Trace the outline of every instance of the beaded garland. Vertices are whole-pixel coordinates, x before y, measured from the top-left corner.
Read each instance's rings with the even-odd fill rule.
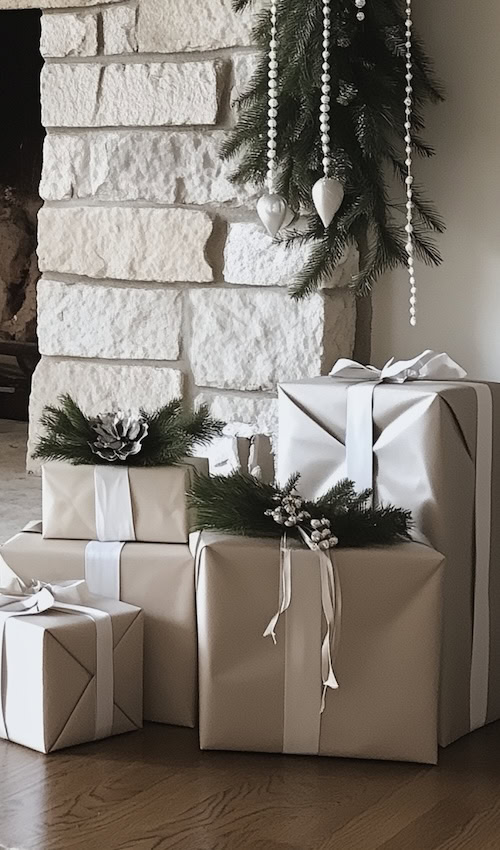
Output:
[[[406,56],[405,118],[405,143],[407,175],[405,180],[407,199],[406,205],[407,215],[407,223],[405,227],[407,235],[406,252],[408,256],[408,268],[410,288],[409,306],[410,324],[414,328],[417,323],[416,315],[417,293],[414,263],[413,212],[414,207],[412,186],[413,182],[412,167],[412,139],[411,135],[413,104],[412,67],[412,0],[406,0],[406,40],[405,44]]]
[[[271,0],[270,14],[271,18],[271,26],[269,50],[268,77],[268,131],[267,154],[268,165],[267,178],[267,186],[269,194],[274,194],[275,190],[275,170],[278,103],[277,94],[278,82],[277,84],[278,72],[277,47],[277,5],[276,0]]]
[[[405,35],[405,63],[406,71],[405,78],[406,82],[404,103],[405,107],[405,165],[407,170],[405,181],[407,199],[406,204],[406,216],[407,222],[405,226],[407,237],[405,248],[406,253],[410,287],[409,306],[409,320],[412,327],[416,327],[417,321],[416,315],[417,295],[416,281],[414,263],[413,211],[414,207],[413,201],[412,146],[412,139],[411,135],[413,106],[413,90],[412,81],[413,77],[412,46],[412,0],[405,0],[406,6]],[[364,9],[366,5],[366,0],[355,0],[355,5],[358,10],[356,16],[359,21],[363,21],[365,17]]]

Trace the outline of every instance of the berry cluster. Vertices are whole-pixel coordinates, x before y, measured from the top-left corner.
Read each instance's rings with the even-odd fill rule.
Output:
[[[330,520],[324,517],[318,518],[311,518],[311,514],[304,508],[304,500],[294,491],[272,497],[279,504],[265,511],[265,515],[272,517],[275,522],[287,528],[300,528],[308,536],[308,542],[312,549],[328,550],[338,544],[338,539],[330,529]]]

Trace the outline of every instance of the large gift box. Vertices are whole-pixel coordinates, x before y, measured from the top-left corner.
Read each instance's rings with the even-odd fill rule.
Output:
[[[142,727],[142,696],[143,618],[139,608],[116,601],[90,595],[82,582],[25,588],[4,565],[2,578],[10,580],[8,586],[0,591],[0,737],[45,753],[116,734],[132,731]]]
[[[381,371],[348,361],[339,361],[331,376],[286,383],[279,387],[278,479],[283,482],[294,472],[300,473],[299,489],[306,498],[316,498],[346,476],[360,489],[373,486],[376,501],[395,504],[411,510],[415,524],[415,539],[427,542],[446,556],[443,620],[443,655],[439,740],[444,746],[462,735],[500,717],[500,526],[497,520],[500,510],[500,384],[464,381],[465,373],[449,357],[428,351],[412,361],[389,364]],[[468,704],[468,712],[453,709]]]
[[[291,603],[276,627],[276,644],[262,634],[277,605],[280,576],[280,543],[204,532],[198,544],[198,610],[200,699],[200,741],[202,749],[215,749],[299,753],[436,763],[438,748],[438,711],[441,635],[441,601],[443,557],[430,548],[416,543],[366,549],[336,549],[333,556],[342,597],[340,635],[334,669],[339,688],[327,691],[322,714],[322,585],[317,553],[303,547],[291,551]],[[466,700],[453,706],[459,721],[469,713]]]
[[[134,467],[111,465],[75,465],[59,462],[47,462],[42,467],[42,491],[43,535],[47,538],[55,538],[112,541],[133,541],[167,543],[187,543],[192,521],[191,512],[187,504],[186,495],[196,474],[208,474],[208,463],[206,459],[193,457],[176,466]]]
[[[144,718],[151,721],[193,727],[197,722],[197,658],[194,561],[188,546],[140,543],[120,544],[65,540],[42,539],[40,524],[35,523],[27,527],[32,529],[16,535],[0,549],[4,561],[26,582],[34,577],[45,580],[66,580],[86,577],[88,585],[93,592],[115,597],[140,607],[144,613]],[[0,587],[3,581],[0,566]]]

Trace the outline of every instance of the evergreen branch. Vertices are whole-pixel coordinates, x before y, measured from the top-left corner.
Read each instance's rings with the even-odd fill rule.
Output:
[[[110,456],[111,448],[103,455],[97,454],[99,434],[109,425],[101,417],[88,418],[68,394],[59,398],[59,407],[49,405],[44,410],[40,421],[46,431],[38,440],[33,457],[48,461],[63,461],[75,464],[110,464],[147,467],[173,465],[192,455],[197,446],[208,444],[215,437],[222,433],[223,423],[211,417],[208,409],[204,404],[196,412],[184,411],[181,399],[174,399],[151,413],[141,409],[138,421],[133,419],[131,437],[126,432],[121,442],[129,447],[124,457]],[[116,453],[115,443],[120,442],[114,435],[112,449]]]
[[[271,510],[286,496],[297,495],[295,489],[300,477],[296,474],[283,488],[263,482],[247,474],[236,472],[228,476],[198,477],[187,497],[196,514],[196,528],[253,537],[266,537],[279,538],[285,529],[266,513]],[[327,519],[340,547],[356,547],[397,543],[410,538],[411,517],[409,512],[392,506],[376,508],[370,506],[371,491],[357,494],[351,481],[343,481],[317,501],[304,501],[302,508],[314,519]],[[287,534],[298,536],[297,527],[286,528]]]
[[[359,291],[365,291],[386,271],[407,263],[405,222],[400,210],[406,201],[403,181],[397,190],[401,197],[392,198],[386,183],[387,166],[393,167],[404,182],[407,173],[400,156],[405,147],[404,110],[406,62],[405,14],[401,0],[369,0],[362,25],[356,20],[354,4],[345,0],[331,0],[330,123],[331,172],[344,186],[344,202],[326,233],[311,207],[311,187],[323,173],[319,117],[321,93],[323,18],[321,0],[279,0],[277,6],[278,30],[279,102],[276,143],[277,187],[294,211],[312,211],[306,231],[286,234],[286,244],[312,244],[312,249],[291,289],[292,298],[301,298],[313,293],[334,270],[348,244],[371,245],[354,284]],[[270,32],[269,10],[255,17],[254,40],[263,51],[257,72],[241,99],[237,125],[221,149],[223,158],[238,158],[232,180],[264,186],[267,168],[267,56]],[[412,142],[415,155],[429,157],[435,151],[422,137],[426,105],[443,100],[443,92],[418,35],[414,34]],[[444,225],[438,213],[414,186],[416,255],[436,266],[442,259],[429,234],[443,231]],[[235,11],[251,8],[251,0],[232,0]]]

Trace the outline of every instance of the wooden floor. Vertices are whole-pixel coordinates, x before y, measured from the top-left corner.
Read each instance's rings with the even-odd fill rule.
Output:
[[[45,757],[15,745],[0,742],[0,845],[28,850],[232,850],[465,850],[500,850],[500,723],[479,731],[442,752],[439,767],[284,756],[199,752],[194,731],[150,725],[143,731]]]

